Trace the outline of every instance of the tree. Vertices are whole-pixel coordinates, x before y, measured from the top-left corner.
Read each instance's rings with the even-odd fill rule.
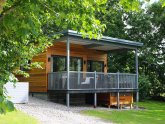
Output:
[[[140,51],[140,65],[139,69],[140,73],[145,73],[145,75],[148,75],[148,78],[151,84],[150,86],[150,90],[149,95],[152,97],[159,97],[165,93],[165,82],[163,81],[165,76],[165,50],[165,46],[164,42],[165,38],[165,31],[164,33],[165,27],[165,21],[164,23],[165,17],[165,10],[164,6],[162,9],[162,3],[158,2],[146,7],[148,8],[146,8],[143,12],[132,15],[131,14],[131,18],[127,19],[127,23],[132,27],[126,31],[129,37],[133,40],[140,41],[144,43],[143,47]]]
[[[115,3],[113,4],[109,4],[107,8],[107,12],[102,16],[101,21],[107,25],[110,26],[106,29],[104,34],[115,37],[120,38],[128,39],[129,40],[138,41],[144,43],[143,47],[139,49],[139,66],[140,82],[143,82],[149,80],[149,84],[147,86],[148,87],[145,94],[151,97],[156,97],[161,96],[164,92],[165,94],[165,81],[164,83],[165,77],[165,70],[165,61],[164,63],[165,58],[165,54],[164,52],[165,48],[164,44],[165,34],[164,30],[165,26],[164,22],[165,18],[164,11],[165,13],[165,8],[162,7],[162,3],[158,2],[146,7],[145,9],[140,8],[137,13],[136,11],[129,12],[125,11],[116,1],[110,0],[109,1],[109,3]],[[130,72],[134,73],[135,71],[134,53],[131,51],[127,52],[114,53],[110,52],[108,57],[109,63],[109,71],[114,72],[120,71],[121,72]],[[141,83],[139,88],[147,89],[143,87],[146,87],[146,83]],[[145,74],[146,78],[144,78],[143,74]]]
[[[83,33],[84,35],[89,34],[90,38],[100,36],[103,31],[105,26],[96,18],[96,13],[102,13],[106,12],[105,6],[106,0],[71,0],[11,0],[0,0],[0,113],[5,113],[6,111],[10,111],[14,109],[13,104],[9,101],[6,98],[3,87],[6,82],[11,81],[11,82],[16,81],[13,74],[18,73],[26,75],[24,76],[28,76],[26,73],[20,70],[16,69],[20,66],[24,66],[26,68],[30,68],[34,66],[41,67],[37,63],[33,63],[29,64],[28,62],[34,56],[40,52],[44,51],[46,47],[48,47],[54,39],[60,37],[55,32],[67,29],[72,29],[77,30]],[[127,11],[131,9],[138,10],[140,4],[139,4],[138,0],[132,0],[134,1],[126,0],[121,0],[117,2],[119,2]]]
[[[128,13],[121,5],[120,3],[119,5],[119,0],[110,0],[107,2],[107,6],[106,11],[104,14],[100,14],[98,17],[102,23],[106,25],[107,28],[106,28],[104,33],[102,33],[106,36],[109,36],[124,39],[130,39],[126,33],[125,27],[126,29],[127,25],[124,23],[124,19],[126,15],[126,13]],[[109,52],[108,57],[108,71],[111,72],[130,72],[134,73],[135,71],[135,64],[134,66],[135,61],[134,56],[135,56],[133,52],[131,51],[124,51],[124,50],[120,52]]]
[[[34,66],[41,67],[36,63],[31,63],[30,65],[28,61],[32,59],[32,57],[39,53],[44,51],[46,47],[48,47],[54,39],[60,36],[55,34],[57,31],[66,29],[71,28],[85,33],[86,31],[91,37],[94,36],[96,37],[101,34],[105,26],[101,24],[100,21],[95,18],[95,13],[104,9],[105,0],[96,0],[92,1],[84,0],[85,1],[79,0],[72,1],[68,0],[10,0],[6,1],[2,0],[0,2],[0,46],[0,113],[4,113],[8,111],[12,111],[14,108],[13,104],[9,101],[5,95],[3,85],[9,81],[16,82],[16,78],[13,75],[17,73],[26,75],[24,76],[29,76],[26,73],[16,68],[22,66],[25,68],[30,68]]]

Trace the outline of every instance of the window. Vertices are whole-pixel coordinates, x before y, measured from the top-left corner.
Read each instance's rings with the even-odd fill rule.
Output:
[[[53,72],[64,71],[68,70],[67,69],[67,60],[66,56],[53,56]],[[76,57],[70,57],[70,71],[82,71],[83,67],[82,69],[82,58]]]
[[[66,71],[66,57],[62,56],[53,56],[53,72],[64,71]]]
[[[80,58],[75,57],[71,57],[70,60],[70,71],[82,71],[83,70],[82,67],[82,59]]]
[[[104,62],[102,61],[98,61],[88,60],[87,63],[87,71],[91,72],[95,71],[100,72],[104,72]]]

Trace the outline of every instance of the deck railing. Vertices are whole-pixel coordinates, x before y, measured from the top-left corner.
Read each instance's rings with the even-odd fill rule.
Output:
[[[70,75],[69,80],[69,90],[85,90],[104,89],[136,89],[137,87],[136,78],[136,74],[122,73],[111,73],[93,72],[80,72],[70,71],[69,74]],[[53,72],[48,74],[48,90],[66,90],[67,88],[67,72]]]

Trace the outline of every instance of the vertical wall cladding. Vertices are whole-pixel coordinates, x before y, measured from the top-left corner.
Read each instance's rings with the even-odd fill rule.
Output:
[[[22,82],[24,81],[29,82],[30,88],[30,92],[47,92],[48,82],[48,73],[52,72],[51,71],[51,64],[50,57],[53,55],[66,56],[66,43],[64,42],[55,42],[54,45],[48,48],[47,49],[44,53],[40,53],[40,54],[34,57],[32,61],[35,62],[43,62],[43,66],[42,64],[43,69],[38,69],[34,68],[34,69],[28,71],[30,75],[30,77],[29,78],[25,78],[22,76],[17,75],[17,78]],[[86,49],[84,46],[75,44],[70,44],[70,55],[74,57],[79,57],[83,59],[83,71],[87,71],[87,60],[103,61],[105,66],[106,64],[107,65],[107,54],[104,52],[94,50],[90,49]],[[106,65],[104,68],[104,72],[107,72],[107,67]]]
[[[74,44],[70,44],[70,56],[75,57],[79,57],[83,59],[83,71],[87,71],[87,64],[87,60],[102,61],[104,62],[104,65],[107,65],[107,54],[104,52],[99,51],[91,49],[88,49],[81,45]],[[66,56],[66,43],[64,42],[57,42],[52,46],[47,49],[47,59],[49,58],[53,55]],[[50,60],[47,64],[47,73],[51,72],[51,63]],[[107,66],[104,67],[104,72],[107,72]],[[85,60],[86,62],[84,62]]]
[[[22,76],[18,75],[17,74],[17,79],[18,77],[19,81],[24,82],[22,81],[29,82],[29,86],[30,92],[47,92],[47,81],[46,66],[46,52],[42,52],[44,53],[41,53],[33,58],[32,61],[33,62],[42,62],[42,69],[34,68],[28,71],[28,72],[30,75],[30,77],[26,78]]]

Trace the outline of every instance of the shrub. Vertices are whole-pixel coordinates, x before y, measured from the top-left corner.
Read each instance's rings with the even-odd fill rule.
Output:
[[[147,76],[143,74],[139,75],[139,99],[142,100],[149,98],[150,94],[150,85],[151,87],[150,82],[148,76]]]

